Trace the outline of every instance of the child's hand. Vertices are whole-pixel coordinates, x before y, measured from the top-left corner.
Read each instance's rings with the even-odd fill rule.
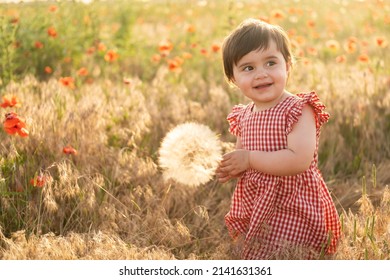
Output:
[[[220,182],[225,182],[231,179],[239,176],[250,167],[249,160],[249,151],[240,149],[235,151],[225,154],[216,172]]]
[[[224,183],[228,181],[233,178],[228,174],[223,172],[218,168],[216,171],[216,176],[217,176],[220,183]]]
[[[231,179],[237,178],[241,176],[244,172],[241,173],[235,176],[230,176],[229,174],[225,173],[222,172],[217,169],[216,176],[217,176],[220,183],[224,183],[230,180]]]

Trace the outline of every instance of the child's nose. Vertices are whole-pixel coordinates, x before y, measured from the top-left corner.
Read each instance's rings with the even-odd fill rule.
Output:
[[[255,79],[263,79],[267,77],[268,76],[266,70],[262,69],[258,69],[260,70],[257,70],[256,74]]]

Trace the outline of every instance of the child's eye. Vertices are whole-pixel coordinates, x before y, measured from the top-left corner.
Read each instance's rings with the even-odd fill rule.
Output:
[[[270,61],[265,64],[269,67],[272,66],[276,64],[276,62],[272,61]]]
[[[253,70],[253,67],[251,66],[247,66],[243,68],[243,71],[249,71]]]

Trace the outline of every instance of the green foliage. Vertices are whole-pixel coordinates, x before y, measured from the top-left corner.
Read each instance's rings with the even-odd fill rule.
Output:
[[[158,169],[158,149],[165,134],[174,126],[185,121],[195,121],[207,124],[220,135],[222,141],[231,143],[235,139],[229,134],[226,117],[233,105],[248,102],[236,89],[226,83],[223,73],[220,47],[225,36],[243,19],[249,17],[261,18],[284,27],[290,34],[297,59],[287,89],[294,93],[316,90],[331,116],[330,121],[323,128],[320,140],[319,163],[325,179],[329,181],[338,203],[346,242],[344,248],[350,249],[350,254],[339,254],[340,258],[361,259],[388,259],[389,247],[385,228],[389,211],[388,204],[377,202],[388,180],[390,130],[389,63],[388,46],[378,46],[376,38],[390,38],[388,13],[390,6],[382,1],[318,1],[300,0],[298,7],[296,1],[221,1],[95,1],[87,5],[74,1],[42,2],[30,4],[0,4],[0,98],[6,94],[14,94],[23,102],[20,108],[0,108],[1,116],[12,110],[26,118],[30,136],[22,139],[0,132],[0,230],[8,237],[20,229],[37,236],[49,232],[62,235],[72,232],[110,231],[131,243],[144,248],[165,247],[177,258],[217,258],[215,248],[221,246],[221,232],[225,232],[223,217],[227,210],[233,183],[224,188],[215,180],[195,191],[163,181]],[[78,156],[62,154],[64,145],[71,145],[78,149]],[[30,180],[42,175],[46,180],[43,187],[33,186]],[[74,88],[59,82],[62,77],[74,78]],[[159,47],[163,41],[171,43],[171,49],[164,53]],[[359,195],[366,211],[355,210]],[[371,172],[373,192],[364,176]],[[358,60],[360,54],[368,54],[369,60],[365,62]],[[338,42],[334,48],[328,47],[329,40]],[[347,48],[349,41],[356,45],[353,51]],[[373,213],[370,200],[374,200],[377,211]],[[353,206],[356,213],[342,210]]]
[[[8,84],[14,77],[15,66],[14,62],[15,58],[15,48],[16,40],[15,40],[17,29],[18,31],[18,25],[16,19],[10,19],[3,17],[5,16],[0,16],[0,63],[1,61],[0,68],[0,86],[4,86]]]

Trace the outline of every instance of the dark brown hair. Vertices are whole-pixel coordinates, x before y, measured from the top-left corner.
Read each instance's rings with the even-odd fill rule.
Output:
[[[276,44],[277,48],[282,54],[286,62],[292,67],[293,59],[290,41],[287,34],[281,27],[274,25],[255,19],[247,19],[240,24],[232,33],[225,38],[222,48],[223,48],[222,54],[223,58],[224,71],[227,79],[230,82],[234,81],[233,66],[236,65],[241,58],[250,52],[256,50],[263,50],[268,48],[272,39]]]

